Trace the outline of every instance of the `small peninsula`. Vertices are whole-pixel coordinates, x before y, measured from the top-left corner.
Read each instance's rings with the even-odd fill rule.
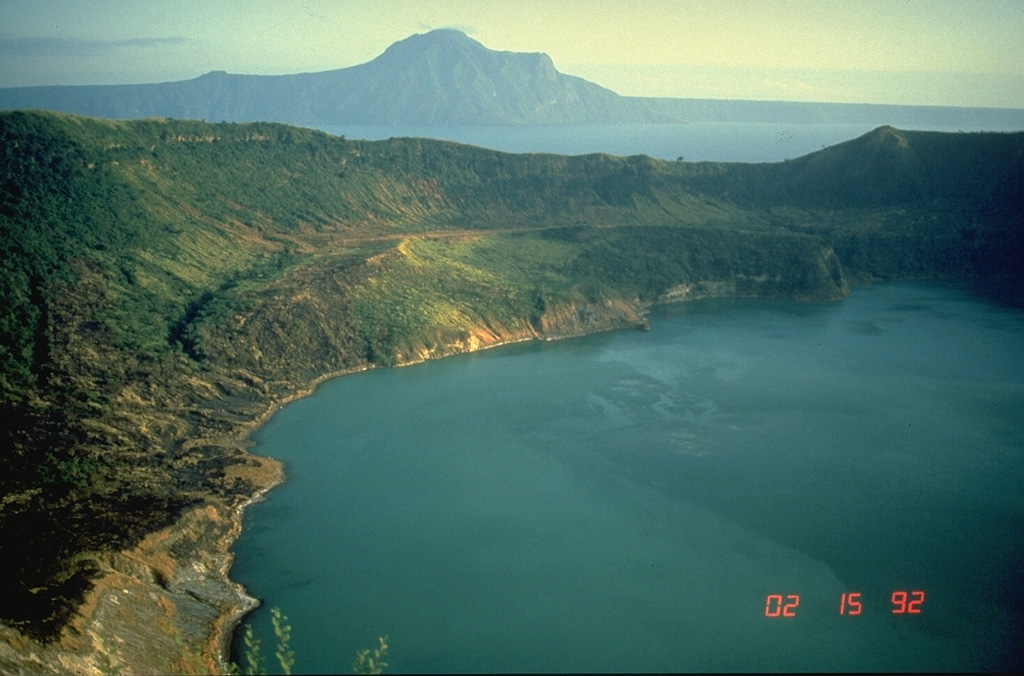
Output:
[[[5,420],[0,445],[7,470],[0,479],[0,570],[8,590],[0,599],[0,671],[14,674],[221,671],[231,628],[253,602],[227,575],[243,507],[283,478],[278,463],[246,453],[245,437],[285,402],[308,393],[325,378],[364,369],[408,364],[517,341],[554,339],[619,328],[643,328],[651,304],[718,295],[840,301],[854,284],[884,279],[963,279],[1019,304],[1024,278],[1024,133],[945,134],[881,128],[843,144],[778,164],[671,163],[644,156],[509,154],[448,142],[408,138],[361,142],[276,123],[211,123],[157,118],[124,122],[47,112],[0,112],[0,406]]]

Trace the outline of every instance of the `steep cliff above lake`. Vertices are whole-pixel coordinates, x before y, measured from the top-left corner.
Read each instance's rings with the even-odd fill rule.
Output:
[[[0,403],[5,421],[0,448],[7,469],[0,481],[0,538],[18,549],[0,560],[7,591],[0,599],[0,666],[17,674],[114,667],[178,670],[189,660],[215,668],[225,624],[247,604],[227,580],[226,550],[237,531],[238,509],[278,477],[278,468],[244,453],[239,441],[263,416],[329,374],[406,363],[518,340],[553,338],[643,324],[650,303],[718,294],[825,300],[845,297],[848,279],[954,276],[1021,286],[1024,134],[943,134],[880,129],[854,141],[774,166],[666,162],[644,157],[515,155],[417,138],[361,143],[275,123],[215,124],[157,119],[121,123],[54,113],[0,113]],[[131,629],[126,604],[160,631]],[[112,639],[133,632],[124,645]]]

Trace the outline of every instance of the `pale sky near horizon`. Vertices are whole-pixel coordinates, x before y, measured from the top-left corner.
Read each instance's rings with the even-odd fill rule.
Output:
[[[1024,108],[1024,0],[505,0],[0,0],[0,86],[139,83],[189,79],[213,70],[254,74],[280,74],[338,69],[370,61],[397,40],[436,28],[458,28],[490,49],[547,53],[561,72],[586,78],[624,95],[738,99],[822,101]]]

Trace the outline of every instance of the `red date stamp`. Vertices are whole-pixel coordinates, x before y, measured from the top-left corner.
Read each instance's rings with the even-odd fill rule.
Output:
[[[898,615],[909,614],[913,615],[922,613],[922,606],[925,600],[925,592],[921,590],[896,590],[890,595],[891,614]],[[784,617],[789,618],[796,617],[798,608],[800,604],[800,596],[796,594],[769,594],[766,598],[764,613],[765,617],[776,618]],[[860,592],[847,592],[840,596],[837,614],[847,616],[858,616],[863,612],[865,603]]]

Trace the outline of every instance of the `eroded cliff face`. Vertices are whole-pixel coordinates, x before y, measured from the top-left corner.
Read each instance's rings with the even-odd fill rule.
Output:
[[[602,298],[597,301],[569,303],[553,307],[540,318],[538,330],[538,337],[549,340],[568,338],[604,331],[625,328],[634,328],[647,329],[646,307],[636,298]]]
[[[659,302],[680,302],[712,297],[750,297],[783,298],[808,301],[826,301],[843,299],[849,295],[849,284],[840,262],[831,247],[823,246],[818,254],[808,265],[797,267],[787,274],[761,275],[737,274],[726,278],[714,279],[700,279],[672,286],[659,297]]]
[[[525,319],[510,326],[492,323],[465,331],[463,336],[440,345],[432,342],[432,347],[421,344],[406,352],[399,353],[398,365],[409,365],[429,360],[532,340],[557,340],[613,330],[630,328],[647,329],[646,307],[637,299],[605,298],[594,302],[578,301],[555,304],[532,322]]]
[[[75,615],[56,641],[41,643],[5,626],[0,628],[0,672],[7,674],[111,674],[226,673],[230,634],[238,620],[258,603],[227,576],[233,559],[229,549],[241,532],[241,513],[248,500],[230,502],[213,499],[184,512],[174,525],[151,534],[130,550],[87,555],[99,571]],[[249,456],[244,463],[232,465],[229,474],[260,488],[251,501],[284,478],[279,464],[272,459]]]

